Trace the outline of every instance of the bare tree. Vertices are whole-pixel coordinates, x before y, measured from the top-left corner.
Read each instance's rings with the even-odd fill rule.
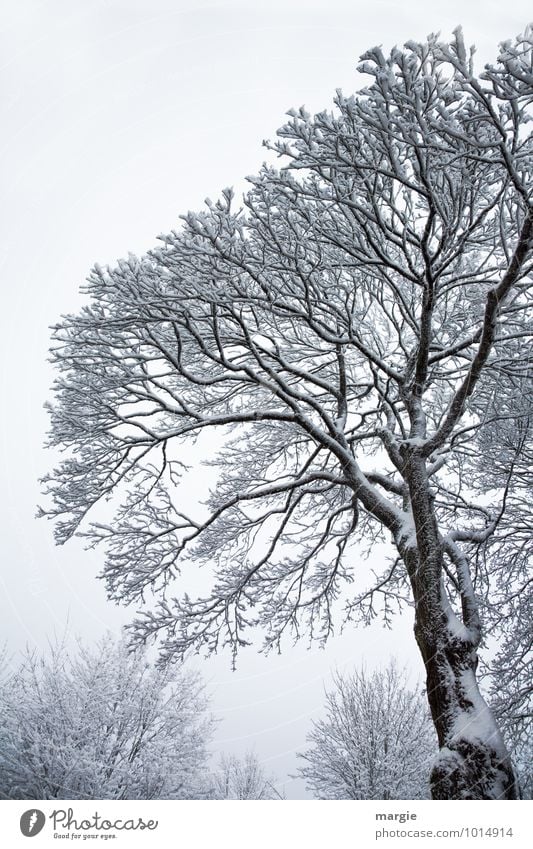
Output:
[[[429,798],[429,774],[431,761],[437,751],[435,733],[428,713],[427,704],[420,693],[408,688],[405,675],[392,663],[385,669],[370,674],[358,669],[351,675],[334,674],[332,687],[326,694],[326,717],[314,723],[308,738],[309,748],[298,755],[306,762],[298,770],[317,799],[412,799]]]
[[[254,752],[248,751],[241,760],[233,755],[222,755],[217,769],[212,776],[212,782],[213,786],[212,797],[216,799],[249,800],[270,800],[283,798],[280,793],[276,790],[272,779],[268,777]]]
[[[130,653],[124,643],[117,644],[109,637],[102,640],[93,651],[81,646],[77,655],[69,654],[64,645],[52,646],[49,657],[27,654],[22,663],[10,676],[0,695],[1,730],[0,735],[0,798],[29,799],[117,799],[194,798],[206,795],[207,745],[212,733],[213,723],[206,713],[206,701],[201,683],[196,674],[151,668],[140,652]]]
[[[104,573],[111,598],[139,602],[150,587],[160,600],[134,623],[137,640],[161,636],[163,657],[246,644],[249,625],[267,628],[266,648],[278,644],[284,633],[309,628],[313,637],[326,640],[341,611],[341,587],[359,580],[357,592],[346,599],[345,617],[369,622],[381,609],[386,619],[405,602],[415,606],[415,636],[427,671],[427,695],[441,750],[430,779],[434,798],[515,798],[516,788],[512,766],[494,718],[480,695],[476,677],[483,618],[495,629],[526,587],[524,529],[519,517],[527,470],[523,452],[532,430],[523,404],[513,400],[530,375],[525,350],[530,338],[531,272],[533,221],[531,193],[532,140],[526,129],[533,94],[531,30],[502,46],[497,62],[477,77],[459,30],[450,45],[431,37],[385,56],[378,47],[365,54],[360,68],[370,82],[357,96],[336,95],[334,111],[315,115],[293,111],[270,148],[283,159],[280,170],[265,164],[244,199],[244,209],[235,209],[229,189],[203,212],[186,214],[182,228],[163,238],[164,246],[141,259],[131,257],[112,268],[94,268],[86,287],[92,303],[55,326],[53,358],[61,372],[56,384],[50,444],[70,453],[47,479],[59,544],[71,537],[91,510],[94,522],[81,532],[108,544]],[[193,511],[178,494],[190,440],[215,429],[227,439],[216,459],[219,477],[205,510]],[[214,567],[215,576],[204,598],[171,598],[165,591],[187,561]],[[361,578],[356,543],[389,540],[394,554],[371,586]],[[96,503],[111,499],[119,505],[113,522],[97,518]],[[499,460],[488,488],[486,478],[495,453]],[[500,428],[510,446],[498,453]],[[483,458],[484,440],[493,448]]]
[[[531,596],[522,592],[518,599],[511,598],[511,612],[507,611],[504,620],[505,629],[504,636],[490,676],[490,702],[509,748],[517,773],[522,798],[533,799],[533,707],[532,702],[533,682],[532,673]],[[527,523],[527,510],[523,515],[523,521]],[[529,533],[533,523],[530,516]]]

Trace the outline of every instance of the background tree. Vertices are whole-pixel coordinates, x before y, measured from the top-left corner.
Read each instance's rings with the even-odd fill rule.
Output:
[[[514,560],[525,530],[516,519],[525,484],[524,453],[530,426],[522,404],[513,404],[513,385],[528,378],[524,349],[531,335],[531,269],[533,218],[531,198],[532,140],[526,129],[533,99],[531,31],[502,46],[497,63],[477,76],[459,30],[450,45],[431,37],[385,56],[378,47],[366,53],[360,67],[370,84],[356,96],[336,95],[334,112],[293,112],[270,148],[282,158],[282,168],[264,166],[244,199],[244,210],[234,208],[230,190],[202,213],[186,215],[182,229],[163,238],[163,247],[140,259],[132,257],[113,268],[94,268],[86,288],[92,303],[56,325],[53,357],[59,369],[50,443],[70,453],[47,479],[58,542],[66,542],[92,510],[93,525],[81,529],[92,541],[108,543],[104,573],[111,598],[138,603],[150,587],[160,600],[134,623],[136,640],[160,636],[163,658],[246,643],[248,626],[263,625],[268,649],[290,630],[327,640],[340,607],[341,587],[358,579],[358,590],[346,600],[345,616],[367,622],[381,610],[386,618],[404,602],[415,605],[415,636],[426,668],[428,699],[441,750],[430,779],[435,798],[515,798],[514,772],[495,720],[479,692],[476,676],[483,618],[497,629],[525,586],[526,556]],[[227,441],[215,459],[220,477],[205,510],[192,511],[178,492],[189,441],[215,428]],[[166,590],[187,561],[214,567],[213,582],[202,598],[172,597]],[[392,560],[372,584],[365,584],[355,544],[390,540]],[[491,489],[486,487],[485,436],[500,458]],[[112,523],[99,518],[96,503],[111,499],[118,507]],[[499,427],[509,435],[512,451],[497,452]]]
[[[489,666],[482,664],[483,682],[488,692],[490,702],[510,751],[517,771],[522,796],[530,799],[533,789],[532,763],[533,705],[532,605],[531,542],[533,523],[533,502],[531,496],[531,471],[533,467],[533,446],[530,416],[532,401],[531,366],[526,352],[520,347],[509,360],[507,351],[501,348],[492,396],[485,399],[485,425],[479,439],[479,454],[471,463],[479,482],[479,492],[493,493],[498,489],[505,494],[504,508],[496,518],[495,527],[480,547],[475,568],[485,569],[484,621],[487,634],[498,636],[498,649]]]
[[[248,751],[241,760],[233,755],[222,755],[217,769],[212,776],[212,782],[213,786],[212,797],[216,799],[249,800],[261,800],[282,799],[281,795],[275,788],[272,778],[268,777],[261,765],[257,757],[252,751]]]
[[[400,673],[393,663],[385,669],[370,674],[358,669],[351,675],[336,674],[333,678],[333,686],[326,694],[326,717],[314,723],[308,738],[309,749],[299,755],[306,763],[298,770],[317,799],[429,799],[429,773],[431,761],[437,753],[435,733],[427,709],[427,703],[420,693],[408,688],[405,674]]]
[[[518,776],[521,796],[526,799],[533,799],[533,718],[532,695],[533,683],[531,653],[532,648],[530,595],[523,591],[518,600],[512,598],[513,606],[511,612],[505,618],[505,636],[489,677],[490,685],[490,704],[499,722],[513,759]],[[527,523],[527,511],[522,518]]]
[[[111,799],[196,798],[206,794],[207,747],[214,725],[206,713],[206,699],[198,676],[191,673],[154,670],[139,651],[131,654],[125,645],[106,636],[93,651],[80,645],[77,655],[69,654],[63,645],[52,647],[47,658],[28,653],[19,668],[11,674],[0,696],[1,731],[0,736],[0,797],[6,799]]]

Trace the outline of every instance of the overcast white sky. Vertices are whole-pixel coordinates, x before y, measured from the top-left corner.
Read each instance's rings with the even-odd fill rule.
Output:
[[[1,19],[2,184],[1,235],[2,295],[1,366],[2,548],[0,637],[15,651],[26,644],[41,646],[54,631],[62,633],[68,617],[71,631],[92,640],[106,628],[117,629],[130,615],[107,601],[96,575],[101,569],[100,552],[85,553],[77,541],[60,550],[54,547],[48,523],[34,520],[39,477],[49,469],[50,458],[42,448],[47,422],[42,408],[53,376],[46,362],[50,323],[82,303],[77,291],[93,262],[112,263],[129,251],[140,253],[153,245],[156,235],[174,228],[179,214],[201,206],[206,196],[215,197],[227,184],[242,188],[242,177],[258,170],[264,155],[260,141],[273,135],[288,108],[305,104],[311,112],[328,106],[337,87],[350,91],[360,86],[354,67],[360,53],[379,42],[387,48],[438,30],[446,37],[461,22],[467,41],[477,44],[479,63],[494,57],[497,43],[525,28],[531,4],[519,0],[383,2],[375,0],[275,0],[252,2],[231,0],[3,0]],[[392,633],[379,628],[348,632],[331,642],[326,651],[288,646],[282,656],[265,658],[250,648],[232,674],[227,656],[202,664],[221,722],[216,740],[219,747],[240,753],[252,745],[292,799],[304,795],[303,783],[286,778],[295,768],[294,751],[303,746],[311,718],[319,715],[331,667],[348,668],[363,661],[370,667],[384,662],[393,652],[418,675],[422,673],[411,635],[411,619],[405,616]]]

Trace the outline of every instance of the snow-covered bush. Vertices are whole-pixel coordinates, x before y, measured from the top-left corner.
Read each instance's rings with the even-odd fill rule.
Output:
[[[414,799],[429,798],[429,772],[432,758],[437,750],[437,743],[423,695],[408,688],[405,676],[391,663],[386,669],[369,674],[359,669],[351,675],[336,674],[333,678],[333,688],[326,693],[326,717],[313,723],[313,729],[308,736],[309,748],[298,756],[306,762],[299,770],[299,774],[306,779],[308,787],[317,799]]]
[[[199,675],[175,667],[162,671],[150,665],[142,651],[129,652],[124,644],[106,636],[92,650],[80,643],[73,654],[62,645],[51,647],[47,657],[27,652],[18,668],[9,676],[0,696],[1,727],[0,740],[0,798],[29,799],[65,798],[70,799],[114,799],[193,798],[204,795],[207,756],[206,745],[210,738],[213,722],[206,712],[207,702]]]

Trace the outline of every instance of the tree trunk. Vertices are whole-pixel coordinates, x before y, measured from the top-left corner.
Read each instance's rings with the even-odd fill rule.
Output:
[[[424,462],[419,456],[407,457],[406,470],[415,534],[397,538],[397,545],[408,570],[415,602],[415,635],[426,669],[427,696],[440,747],[430,778],[431,791],[433,799],[518,799],[518,788],[510,758],[496,723],[478,688],[476,674],[480,636],[479,627],[469,628],[468,617],[476,603],[474,598],[463,599],[463,624],[451,609],[443,582],[444,557]]]
[[[498,728],[489,708],[480,694],[476,680],[477,650],[471,642],[461,637],[450,634],[445,615],[437,638],[427,638],[428,631],[423,624],[423,602],[415,626],[415,634],[426,668],[427,695],[434,724],[437,732],[440,750],[430,776],[431,794],[434,799],[517,799],[517,790],[513,768]]]

